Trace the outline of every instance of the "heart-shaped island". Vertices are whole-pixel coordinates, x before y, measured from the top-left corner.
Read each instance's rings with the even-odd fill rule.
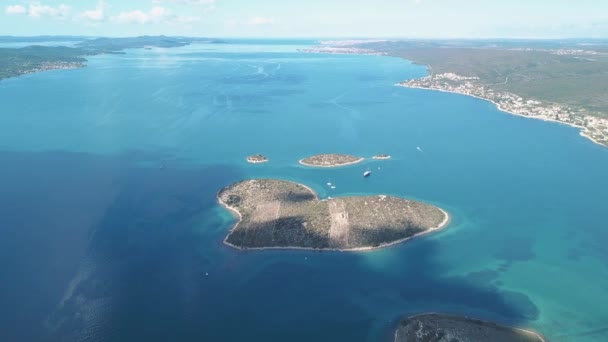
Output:
[[[284,248],[321,249],[334,250],[366,250],[389,246],[432,231],[445,227],[450,217],[444,210],[428,204],[391,196],[380,195],[372,196],[353,196],[320,200],[312,189],[300,184],[287,181],[268,179],[254,179],[233,184],[221,190],[218,194],[218,199],[221,204],[235,213],[239,217],[239,221],[232,229],[224,242],[233,247],[245,249]]]

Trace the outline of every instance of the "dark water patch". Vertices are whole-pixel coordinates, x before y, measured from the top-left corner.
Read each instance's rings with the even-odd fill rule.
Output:
[[[296,95],[305,94],[307,90],[299,89],[279,88],[268,91],[263,91],[259,93],[259,95],[266,96],[274,96],[281,97],[285,96],[287,97]]]
[[[336,105],[331,103],[325,102],[318,102],[316,103],[309,103],[308,106],[312,108],[319,109],[334,107]]]
[[[225,77],[218,82],[228,85],[250,84],[255,85],[259,85],[277,83],[293,85],[301,84],[305,82],[307,78],[303,75],[294,74],[290,74],[282,73],[284,74],[274,75],[256,74]]]
[[[574,261],[578,261],[582,258],[581,257],[586,255],[586,253],[580,249],[576,248],[570,248],[568,251],[567,256],[569,260]]]
[[[535,258],[534,248],[534,240],[527,238],[511,238],[506,240],[501,244],[501,248],[493,256],[498,259],[503,260],[510,262],[522,262],[529,261]]]
[[[351,277],[336,278],[316,266],[290,262],[275,262],[258,272],[248,282],[247,286],[232,294],[231,301],[223,304],[223,308],[217,311],[215,320],[220,326],[229,322],[239,328],[220,331],[210,328],[205,337],[211,340],[238,341],[242,340],[279,341],[343,340],[352,341],[364,341],[374,318],[354,304],[348,296],[348,282]],[[250,299],[262,296],[260,301],[255,302]],[[324,257],[321,252],[318,257]]]
[[[442,266],[436,262],[434,257],[440,247],[436,241],[429,239],[422,239],[403,247],[406,254],[402,257],[407,261],[400,273],[409,276],[383,279],[382,283],[389,284],[393,282],[403,305],[401,315],[419,312],[449,311],[455,314],[469,315],[471,311],[481,313],[479,317],[493,320],[498,319],[508,324],[525,325],[539,317],[540,311],[529,297],[522,293],[502,290],[495,281],[499,277],[499,272],[492,270],[470,273],[465,276],[442,276],[446,273]],[[377,287],[370,293],[380,293],[381,289]],[[392,329],[392,325],[385,328]]]
[[[124,336],[146,330],[143,324],[179,316],[188,310],[191,299],[196,297],[201,272],[195,251],[202,244],[215,242],[198,240],[191,230],[197,217],[216,208],[215,194],[218,188],[239,178],[238,171],[232,168],[217,166],[193,170],[146,168],[138,166],[158,157],[137,153],[116,157],[106,157],[69,153],[29,153],[1,152],[0,191],[0,261],[3,271],[0,275],[0,341],[112,340],[112,336],[124,341]],[[133,318],[143,316],[140,322]]]
[[[212,101],[214,110],[222,110],[226,109],[235,110],[261,110],[266,107],[273,105],[277,100],[270,96],[261,96],[258,94],[222,94],[214,97]]]
[[[467,280],[475,284],[480,284],[489,285],[494,284],[499,277],[501,272],[489,269],[484,270],[470,273],[463,277]]]
[[[556,340],[562,341],[573,341],[585,337],[593,337],[599,340],[603,341],[608,340],[608,326],[595,329],[569,334],[560,335],[556,337]]]
[[[247,113],[261,115],[271,115],[272,113],[271,111],[261,110],[252,109],[249,109],[245,110],[241,110],[242,112]]]
[[[508,261],[500,264],[497,270],[501,272],[505,272],[509,270],[512,265],[512,263]]]
[[[361,75],[356,78],[360,81],[366,82],[370,82],[385,81],[385,78],[381,76],[369,75]]]
[[[359,101],[350,101],[340,102],[340,105],[351,107],[356,107],[375,106],[384,104],[384,102],[382,101],[365,100],[361,100]]]

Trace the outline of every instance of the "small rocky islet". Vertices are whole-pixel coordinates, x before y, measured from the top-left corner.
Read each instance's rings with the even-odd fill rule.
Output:
[[[250,163],[255,164],[264,163],[268,162],[268,158],[265,156],[261,154],[254,154],[256,155],[251,155],[246,158],[247,162]]]
[[[343,250],[364,250],[388,246],[445,226],[448,221],[448,214],[441,209],[427,204],[395,197],[382,195],[370,196],[353,196],[320,200],[311,189],[300,184],[287,181],[268,179],[255,179],[239,182],[224,188],[218,194],[218,201],[227,208],[233,211],[240,219],[225,239],[225,243],[233,247],[246,249],[281,248],[293,248]]]
[[[299,163],[306,166],[315,167],[336,167],[350,165],[361,162],[366,158],[351,155],[343,154],[320,154],[309,157],[300,160]]]

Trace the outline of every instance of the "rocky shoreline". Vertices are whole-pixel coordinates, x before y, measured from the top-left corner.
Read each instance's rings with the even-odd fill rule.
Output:
[[[425,341],[502,341],[525,342],[545,342],[545,339],[539,334],[530,330],[500,325],[496,323],[467,317],[436,313],[425,313],[412,316],[406,317],[400,321],[399,325],[395,332],[394,337],[394,342]]]

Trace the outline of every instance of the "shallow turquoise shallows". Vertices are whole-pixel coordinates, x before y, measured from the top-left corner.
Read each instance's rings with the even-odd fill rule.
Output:
[[[608,341],[608,176],[608,150],[581,137],[575,128],[507,115],[488,102],[454,94],[396,87],[397,82],[426,75],[425,68],[394,57],[308,54],[297,52],[314,41],[236,41],[229,44],[203,44],[171,49],[129,50],[123,55],[91,56],[87,68],[39,73],[0,81],[0,341],[390,341],[399,316],[432,310],[467,315],[537,330],[554,341]],[[221,243],[236,219],[216,203],[216,191],[234,182],[256,176],[295,180],[313,188],[321,198],[358,194],[390,194],[424,201],[444,208],[453,216],[447,229],[403,244],[372,252],[238,251]],[[318,153],[346,153],[367,157],[386,152],[394,158],[335,169],[311,169],[298,165],[299,159]],[[269,164],[247,165],[245,156],[258,153],[269,156]],[[361,177],[365,170],[373,171],[369,179]]]

